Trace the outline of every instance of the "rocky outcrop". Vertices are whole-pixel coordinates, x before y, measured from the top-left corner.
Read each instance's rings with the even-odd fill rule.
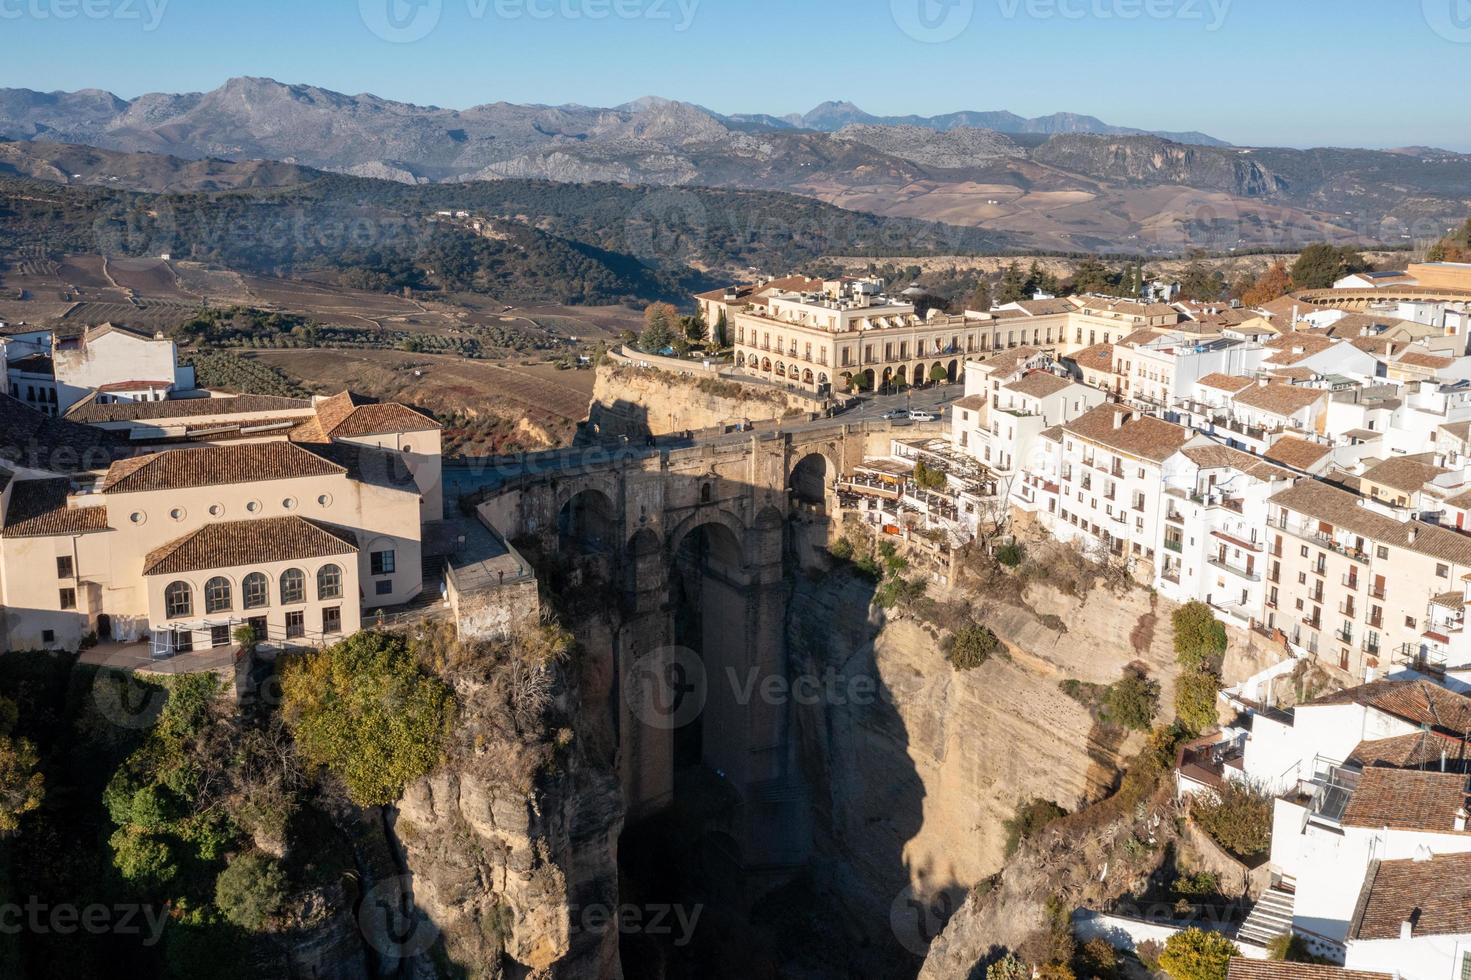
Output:
[[[812,411],[818,404],[803,395],[768,386],[728,381],[715,376],[692,377],[654,368],[645,368],[624,364],[599,365],[587,427],[602,437],[626,436],[630,439],[734,424],[739,421],[767,421]]]

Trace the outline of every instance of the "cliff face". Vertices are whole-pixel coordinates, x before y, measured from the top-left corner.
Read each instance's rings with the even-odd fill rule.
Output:
[[[627,436],[631,439],[729,425],[744,420],[753,422],[771,420],[810,411],[813,403],[804,397],[775,388],[759,387],[711,378],[699,379],[660,370],[605,364],[598,367],[588,427],[602,436]]]
[[[1086,709],[1058,689],[1066,677],[1111,684],[1130,662],[1141,662],[1168,688],[1173,657],[1167,628],[1158,630],[1149,594],[1138,588],[1120,596],[1102,589],[1072,599],[1045,585],[1026,590],[1023,606],[931,587],[941,604],[940,622],[953,624],[966,609],[991,628],[1010,650],[970,672],[956,672],[941,653],[941,630],[913,616],[890,618],[867,607],[873,586],[834,575],[798,583],[788,617],[793,675],[825,677],[824,690],[838,692],[797,713],[798,750],[813,787],[818,849],[847,869],[837,887],[853,907],[866,941],[898,957],[894,969],[912,973],[930,940],[972,887],[1002,869],[1006,861],[1004,824],[1021,801],[1045,797],[1073,811],[1106,795],[1117,780],[1121,753],[1138,745],[1138,736],[1126,743],[1096,727]],[[1043,624],[1053,615],[1069,628],[1063,634]]]

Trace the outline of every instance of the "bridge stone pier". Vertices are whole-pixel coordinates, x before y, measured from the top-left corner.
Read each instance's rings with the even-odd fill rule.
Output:
[[[544,455],[487,489],[480,514],[508,538],[534,540],[541,555],[554,555],[570,605],[583,611],[571,625],[591,655],[609,658],[603,667],[612,679],[608,706],[617,736],[618,765],[631,823],[673,805],[682,784],[714,785],[737,801],[719,817],[733,861],[746,868],[777,869],[802,864],[810,847],[809,812],[789,731],[791,711],[786,643],[789,574],[822,567],[836,506],[834,482],[868,455],[886,454],[894,433],[886,422],[827,426],[660,453],[579,449]],[[932,429],[904,428],[904,435],[931,435]]]

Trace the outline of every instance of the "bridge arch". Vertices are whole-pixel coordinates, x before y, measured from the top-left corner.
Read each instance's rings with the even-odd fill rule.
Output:
[[[743,568],[747,563],[747,556],[744,544],[747,534],[747,528],[738,516],[719,508],[703,507],[679,523],[668,536],[668,546],[666,554],[671,566],[676,562],[687,537],[692,533],[706,526],[713,525],[720,526],[730,533],[740,553],[740,563]]]
[[[564,554],[587,555],[611,552],[617,546],[617,509],[612,499],[600,489],[589,487],[568,494],[557,512],[558,551]]]
[[[814,505],[826,505],[830,486],[840,472],[840,467],[825,451],[815,450],[798,457],[789,470],[787,482],[788,489],[800,503]]]

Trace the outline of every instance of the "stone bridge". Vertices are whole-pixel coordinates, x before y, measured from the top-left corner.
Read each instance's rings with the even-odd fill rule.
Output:
[[[681,773],[713,774],[738,800],[728,815],[731,859],[746,868],[787,868],[805,860],[807,808],[788,733],[791,706],[785,697],[788,576],[797,570],[822,568],[835,506],[834,482],[869,456],[887,454],[893,437],[931,437],[939,428],[869,423],[808,425],[802,431],[759,435],[672,451],[640,454],[574,449],[539,458],[487,490],[479,512],[507,538],[533,541],[541,555],[555,555],[564,580],[556,582],[585,650],[604,661],[622,780],[631,821],[656,813],[674,803]]]

